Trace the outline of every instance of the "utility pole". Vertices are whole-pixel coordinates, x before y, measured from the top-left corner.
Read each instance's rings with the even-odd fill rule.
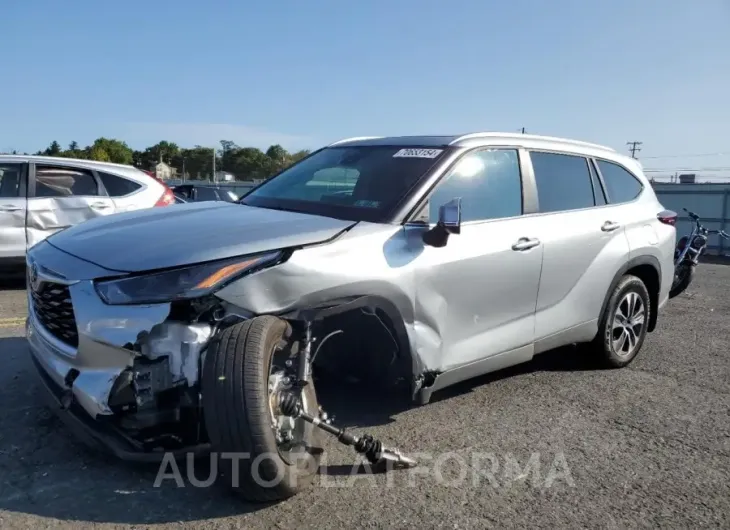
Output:
[[[631,153],[632,158],[636,158],[636,152],[642,151],[641,150],[639,146],[643,145],[642,144],[642,142],[638,141],[634,141],[630,142],[627,142],[627,144]]]
[[[212,181],[215,185],[216,179],[216,175],[215,177],[216,171],[216,149],[214,146],[213,150],[212,169]]]

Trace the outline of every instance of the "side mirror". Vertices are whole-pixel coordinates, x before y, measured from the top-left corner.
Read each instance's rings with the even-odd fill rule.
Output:
[[[437,224],[431,229],[423,234],[423,242],[427,245],[439,248],[446,246],[450,234],[460,234],[461,218],[461,198],[455,198],[439,207],[439,218]]]
[[[461,198],[456,198],[439,207],[439,217],[438,224],[449,234],[460,234],[461,216]]]

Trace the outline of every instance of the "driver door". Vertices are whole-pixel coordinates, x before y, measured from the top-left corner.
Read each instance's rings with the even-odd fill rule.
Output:
[[[437,223],[439,206],[455,198],[461,198],[462,209],[460,234],[451,234],[445,246],[439,248],[424,245],[415,263],[416,318],[435,332],[433,342],[419,345],[419,352],[436,370],[445,371],[475,363],[471,375],[528,360],[532,357],[534,345],[535,314],[541,270],[543,247],[533,238],[537,232],[536,219],[522,216],[522,183],[518,149],[484,149],[468,153],[437,186],[422,214],[432,227]],[[523,237],[533,242],[526,245],[517,245]],[[487,360],[491,367],[479,366],[478,362]]]
[[[27,163],[10,163],[0,162],[0,261],[20,260],[25,256],[26,246],[25,225],[27,201],[26,197]]]

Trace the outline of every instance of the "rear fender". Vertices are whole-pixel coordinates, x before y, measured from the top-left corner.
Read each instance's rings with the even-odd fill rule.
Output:
[[[650,315],[648,331],[652,331],[656,328],[657,317],[658,293],[661,292],[661,285],[662,271],[660,262],[656,257],[649,255],[643,255],[634,257],[628,261],[619,269],[615,275],[605,296],[598,319],[602,318],[606,310],[611,296],[616,287],[624,276],[631,270],[641,266],[649,266],[653,268],[657,275],[659,286],[656,293],[650,293],[652,300],[653,310]]]

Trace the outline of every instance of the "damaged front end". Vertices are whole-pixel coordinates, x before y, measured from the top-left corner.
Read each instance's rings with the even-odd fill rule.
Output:
[[[156,460],[166,451],[193,452],[206,450],[208,441],[203,425],[200,398],[200,373],[205,351],[219,328],[247,318],[243,312],[229,309],[226,303],[211,295],[168,302],[110,305],[102,299],[98,282],[92,279],[70,280],[73,274],[83,277],[108,277],[110,272],[56,250],[47,243],[41,243],[28,256],[28,305],[27,336],[33,360],[54,404],[84,437],[128,460]]]
[[[125,435],[133,440],[143,451],[158,450],[175,450],[206,443],[206,438],[200,426],[202,422],[199,385],[201,355],[212,337],[214,326],[206,323],[189,323],[174,321],[166,321],[156,325],[148,332],[143,332],[134,347],[135,355],[131,366],[120,373],[109,391],[108,406],[114,417],[114,422]]]
[[[205,453],[210,449],[201,391],[202,371],[205,359],[223,330],[258,316],[218,296],[215,290],[227,276],[238,280],[242,269],[276,264],[283,256],[279,253],[140,275],[113,273],[41,243],[29,256],[28,301],[29,313],[27,334],[32,355],[40,374],[62,415],[88,438],[126,460],[155,461],[167,454]],[[408,381],[413,370],[411,355],[402,345],[408,340],[404,330],[394,325],[398,321],[372,297],[363,296],[322,303],[279,313],[295,330],[290,342],[296,351],[309,352],[304,362],[309,374],[316,365],[370,377],[371,381]],[[321,427],[375,460],[382,446],[369,438],[354,438],[333,426]],[[298,407],[294,394],[289,396],[290,405],[271,415],[318,422],[322,419]]]
[[[159,304],[120,309],[94,303],[91,282],[79,282],[69,286],[44,282],[29,289],[29,313],[27,335],[33,359],[40,375],[63,419],[67,419],[82,437],[126,460],[155,460],[166,451],[197,452],[207,450],[207,438],[203,429],[199,387],[201,360],[219,322],[176,320],[174,304]],[[73,311],[79,332],[74,349],[54,321],[43,298],[49,299],[51,291],[66,291],[71,300],[84,300],[83,304],[74,304]],[[194,311],[195,302],[186,303],[188,311]]]

